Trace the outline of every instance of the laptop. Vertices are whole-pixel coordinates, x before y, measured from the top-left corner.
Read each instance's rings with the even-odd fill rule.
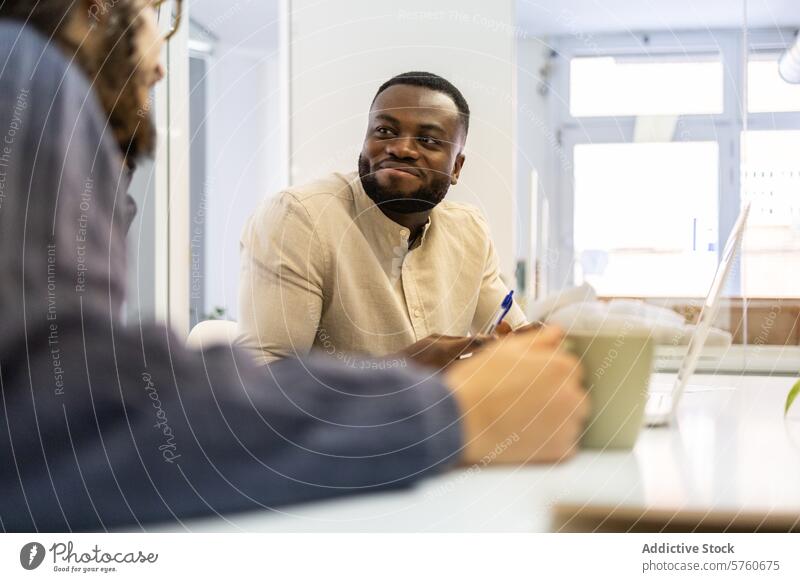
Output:
[[[735,257],[742,243],[745,226],[750,210],[750,202],[743,207],[728,239],[708,294],[702,308],[696,328],[690,339],[686,355],[682,361],[672,388],[669,392],[650,392],[646,405],[644,421],[646,426],[655,427],[668,425],[674,421],[679,403],[696,368],[713,323],[718,313],[724,288],[730,274]]]

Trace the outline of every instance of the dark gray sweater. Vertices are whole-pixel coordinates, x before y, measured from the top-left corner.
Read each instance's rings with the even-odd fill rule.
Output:
[[[12,21],[0,20],[0,531],[100,530],[262,508],[407,485],[455,461],[461,446],[458,408],[442,382],[420,371],[358,371],[324,359],[290,360],[259,369],[229,347],[190,352],[163,326],[129,329],[120,321],[126,274],[127,178],[101,108],[83,73],[42,37]]]

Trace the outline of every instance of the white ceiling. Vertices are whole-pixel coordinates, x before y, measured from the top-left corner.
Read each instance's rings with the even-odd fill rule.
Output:
[[[517,12],[519,24],[530,35],[565,34],[583,32],[641,31],[728,28],[738,28],[742,26],[744,9],[742,0],[517,0]],[[751,28],[795,27],[800,25],[800,2],[796,0],[748,0],[748,18]]]
[[[674,30],[722,28],[739,28],[743,21],[743,0],[517,0],[518,25],[529,35],[563,34],[587,32]],[[222,42],[255,50],[274,50],[277,40],[278,0],[190,0],[190,14],[193,19],[220,38]],[[751,28],[800,27],[800,0],[748,0],[748,13]]]
[[[218,37],[220,41],[228,45],[248,50],[263,51],[270,51],[277,48],[278,28],[278,0],[189,0],[189,14],[193,20]]]

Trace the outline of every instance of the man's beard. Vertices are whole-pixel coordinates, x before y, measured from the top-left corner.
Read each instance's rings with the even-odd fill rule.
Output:
[[[109,23],[104,49],[96,56],[82,54],[79,49],[77,59],[89,76],[103,108],[109,119],[110,127],[128,165],[132,167],[143,157],[152,157],[156,143],[156,130],[150,112],[150,99],[141,95],[149,95],[146,73],[137,66],[136,38],[139,28],[136,22],[136,13],[129,15],[133,20],[122,17]],[[119,10],[132,9],[120,3]],[[124,24],[133,21],[133,25]]]
[[[430,211],[444,199],[449,189],[450,183],[450,176],[443,173],[435,175],[430,185],[421,187],[410,196],[404,196],[380,185],[375,175],[371,170],[369,161],[361,154],[358,163],[359,174],[363,188],[370,199],[383,210],[401,214],[409,214]]]

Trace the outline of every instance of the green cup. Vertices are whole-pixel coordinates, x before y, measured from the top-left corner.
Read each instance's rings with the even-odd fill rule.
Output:
[[[653,362],[654,345],[650,336],[623,330],[618,333],[576,334],[570,333],[567,338],[567,349],[581,360],[584,374],[583,383],[590,399],[591,414],[580,445],[586,448],[601,449],[630,449],[634,446],[642,426]]]

